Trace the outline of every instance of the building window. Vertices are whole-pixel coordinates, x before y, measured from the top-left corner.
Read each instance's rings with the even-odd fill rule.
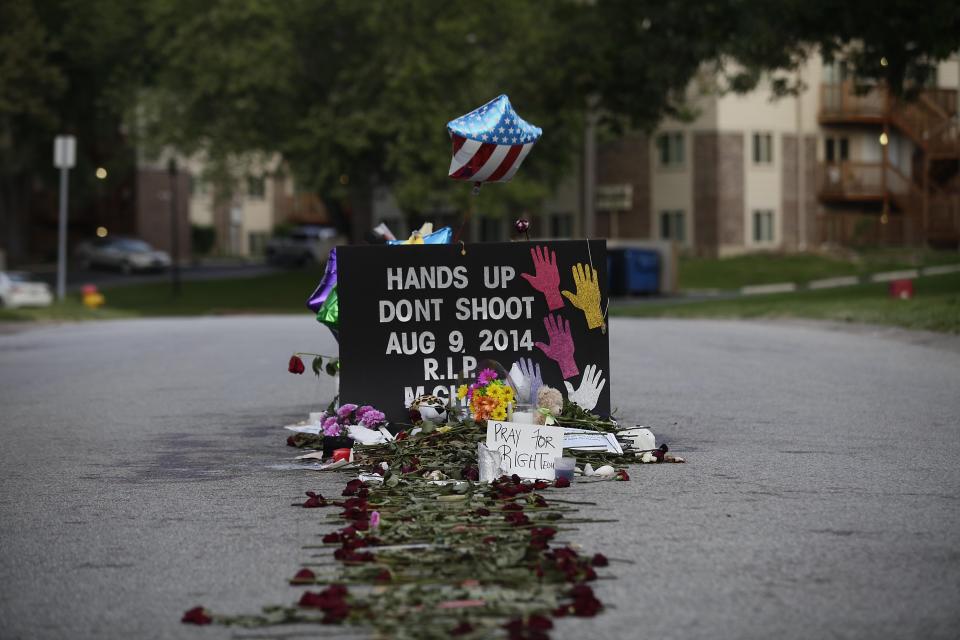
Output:
[[[264,254],[265,247],[269,238],[269,233],[265,232],[248,232],[248,246],[249,254],[258,256]]]
[[[773,211],[768,209],[759,209],[753,211],[753,239],[755,243],[770,243],[774,241],[773,224]]]
[[[772,134],[768,133],[753,133],[753,160],[755,164],[772,164],[773,160],[773,150],[772,146],[773,138]]]
[[[263,199],[265,196],[265,178],[262,176],[247,176],[247,193],[250,198],[255,199]]]
[[[555,238],[570,238],[573,234],[573,219],[571,214],[565,213],[553,214],[549,216],[550,233],[550,237]]]
[[[200,176],[196,176],[190,173],[189,180],[189,190],[191,196],[205,196],[207,193],[207,182]]]
[[[849,139],[845,137],[839,138],[829,137],[825,139],[825,159],[827,163],[846,162],[849,158]]]
[[[682,132],[674,132],[661,134],[657,138],[657,142],[660,165],[662,167],[682,167],[684,164],[684,137]]]
[[[674,241],[682,244],[686,244],[686,235],[685,216],[683,210],[664,210],[660,212],[660,235],[661,239]]]

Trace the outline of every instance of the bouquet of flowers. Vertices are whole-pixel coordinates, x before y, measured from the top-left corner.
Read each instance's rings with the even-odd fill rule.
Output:
[[[387,423],[384,413],[369,405],[359,406],[355,404],[345,404],[333,411],[326,411],[321,414],[321,424],[324,435],[332,437],[347,435],[347,426],[358,425],[373,429],[383,426]]]
[[[474,383],[469,385],[460,385],[457,396],[461,400],[467,399],[469,408],[474,420],[506,420],[515,400],[515,393],[513,387],[503,379],[493,369],[487,368],[480,371]]]

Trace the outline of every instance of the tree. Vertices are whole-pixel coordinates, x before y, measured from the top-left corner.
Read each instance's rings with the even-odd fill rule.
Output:
[[[554,104],[538,90],[538,73],[529,63],[544,52],[528,42],[550,29],[548,17],[531,2],[497,2],[482,10],[437,0],[405,3],[359,3],[342,0],[277,3],[254,0],[215,3],[203,10],[183,0],[160,2],[152,20],[158,26],[152,41],[164,66],[151,98],[151,138],[186,149],[201,147],[220,159],[255,149],[281,152],[301,185],[323,194],[331,207],[368,195],[373,184],[390,185],[404,209],[415,217],[435,208],[464,208],[470,188],[445,178],[451,148],[443,124],[505,91],[525,117],[550,131],[513,185],[484,191],[484,208],[493,209],[534,203],[545,196],[544,178],[556,180],[564,171],[576,142],[574,130],[563,133],[575,120],[562,104]]]
[[[71,133],[78,138],[77,168],[72,173],[71,196],[72,220],[80,219],[115,192],[117,203],[125,196],[132,207],[132,189],[129,184],[136,161],[123,130],[124,115],[134,100],[137,88],[143,84],[144,51],[140,45],[146,29],[139,6],[114,0],[15,0],[0,4],[0,227],[4,232],[0,234],[13,260],[25,258],[28,251],[27,241],[31,228],[55,226],[55,195],[56,174],[51,165],[53,137],[60,133]],[[110,177],[106,182],[94,178],[94,167],[107,166]]]

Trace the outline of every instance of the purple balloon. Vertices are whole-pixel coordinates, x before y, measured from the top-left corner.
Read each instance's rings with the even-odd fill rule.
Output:
[[[337,284],[337,265],[336,248],[332,248],[329,254],[324,274],[315,290],[310,296],[307,301],[307,306],[312,312],[316,313],[326,300],[331,291]]]

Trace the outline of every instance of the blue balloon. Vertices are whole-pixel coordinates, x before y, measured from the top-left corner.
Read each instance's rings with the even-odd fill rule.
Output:
[[[447,128],[453,142],[453,155],[448,175],[454,179],[471,181],[476,183],[491,182],[505,182],[511,179],[533,146],[542,134],[542,129],[527,122],[518,116],[506,95],[501,95],[486,104],[448,123]]]
[[[443,227],[423,237],[423,244],[448,244],[452,242],[453,232],[450,227]],[[392,240],[387,243],[393,245],[401,245],[407,243],[407,240]]]

